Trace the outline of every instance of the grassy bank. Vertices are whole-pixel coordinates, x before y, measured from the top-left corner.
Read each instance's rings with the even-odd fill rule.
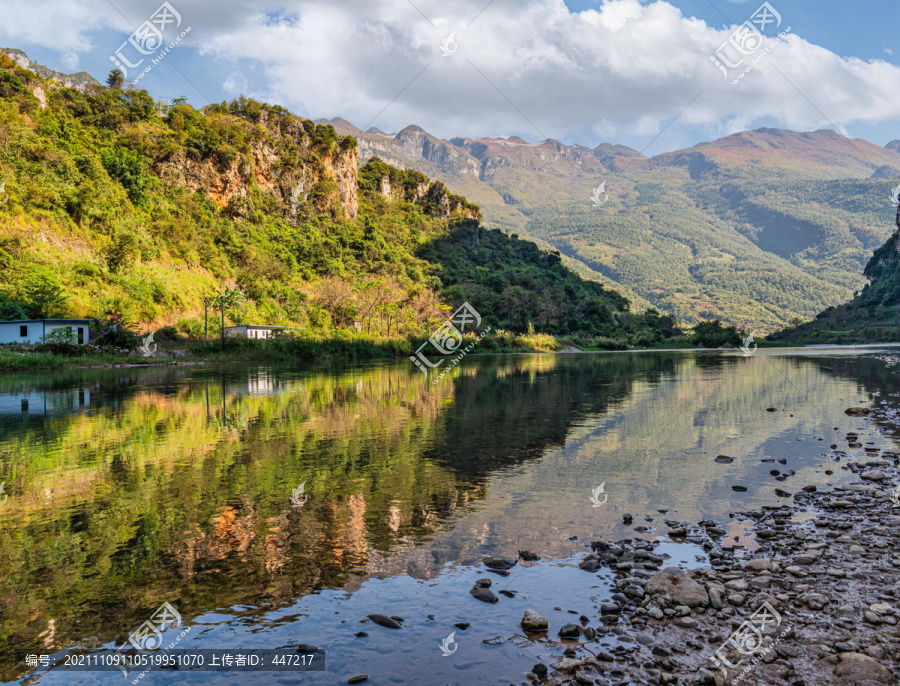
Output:
[[[379,359],[392,359],[411,356],[426,340],[422,338],[384,338],[342,331],[324,333],[309,333],[301,337],[288,337],[265,340],[230,338],[223,345],[218,339],[207,342],[185,339],[160,342],[155,354],[146,358],[136,353],[126,354],[94,348],[85,354],[71,355],[32,350],[18,346],[14,350],[0,346],[0,372],[22,371],[35,372],[72,368],[124,365],[162,365],[176,363],[280,363],[328,361],[351,363]],[[569,352],[592,352],[638,350],[696,350],[698,345],[689,337],[673,338],[642,346],[631,346],[624,340],[603,338],[557,337],[546,334],[519,334],[500,330],[483,337],[472,351],[482,354]],[[762,341],[758,347],[790,347],[788,343],[770,343]],[[475,336],[470,334],[465,337],[460,349],[475,341]]]

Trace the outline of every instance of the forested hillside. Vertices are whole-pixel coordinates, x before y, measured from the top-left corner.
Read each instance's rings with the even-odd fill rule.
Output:
[[[685,149],[648,158],[627,147],[603,144],[593,149],[548,140],[533,144],[521,139],[439,139],[414,125],[393,135],[375,131],[363,132],[342,120],[332,120],[338,130],[358,136],[362,160],[375,155],[431,175],[481,204],[486,224],[532,240],[545,249],[558,250],[569,267],[624,294],[639,308],[653,307],[689,323],[715,318],[761,332],[775,331],[796,318],[810,318],[825,307],[843,302],[866,283],[860,273],[870,255],[890,235],[891,191],[900,178],[900,155],[895,147],[881,147],[825,130],[803,133],[774,129],[747,131]],[[602,182],[607,201],[594,207],[589,196]]]
[[[583,280],[561,264],[559,255],[540,250],[535,244],[480,227],[480,209],[414,170],[398,170],[375,158],[359,169],[356,139],[278,108],[243,98],[197,110],[181,99],[161,112],[145,90],[123,89],[113,72],[107,86],[88,85],[81,91],[53,83],[0,55],[0,296],[0,318],[71,316],[114,317],[145,331],[169,325],[192,337],[202,334],[203,301],[228,286],[247,295],[227,312],[227,323],[258,323],[300,326],[322,331],[347,328],[357,321],[364,335],[401,336],[426,334],[454,307],[468,299],[495,329],[593,335],[650,341],[675,332],[674,319],[630,314],[626,298]]]
[[[900,235],[896,232],[874,253],[863,272],[869,283],[847,303],[825,309],[817,315],[815,319],[773,334],[770,339],[781,342],[800,344],[842,344],[900,342]],[[900,209],[895,223],[900,229]]]

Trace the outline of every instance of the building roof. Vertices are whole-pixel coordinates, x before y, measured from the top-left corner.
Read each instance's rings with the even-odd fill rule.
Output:
[[[46,319],[17,320],[0,320],[0,324],[5,323],[28,323],[51,322],[90,322],[95,320],[89,318],[81,319],[61,319],[50,318]]]

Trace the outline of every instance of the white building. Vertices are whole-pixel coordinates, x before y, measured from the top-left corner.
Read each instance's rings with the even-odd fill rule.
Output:
[[[262,325],[240,325],[240,326],[225,327],[225,337],[240,337],[254,339],[266,339],[271,338],[275,331],[298,330],[303,327],[276,326]]]
[[[13,343],[41,343],[43,337],[55,329],[67,328],[75,334],[75,341],[79,344],[87,344],[90,340],[90,319],[39,319],[33,320],[0,321],[0,344]]]

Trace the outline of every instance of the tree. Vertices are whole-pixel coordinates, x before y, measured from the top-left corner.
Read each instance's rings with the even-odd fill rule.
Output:
[[[107,86],[112,89],[120,90],[124,82],[124,73],[118,68],[109,72],[107,80]]]
[[[48,318],[62,308],[66,301],[63,289],[54,275],[46,273],[31,273],[26,279],[22,290],[26,300],[37,318]]]
[[[216,295],[212,303],[219,305],[221,309],[221,321],[222,325],[221,332],[221,338],[223,349],[225,342],[225,308],[234,306],[247,298],[239,289],[232,289],[226,286],[223,292]]]

